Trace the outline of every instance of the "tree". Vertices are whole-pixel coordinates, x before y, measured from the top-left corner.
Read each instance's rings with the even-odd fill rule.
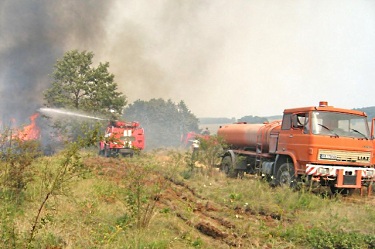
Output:
[[[253,124],[261,124],[265,122],[268,122],[267,118],[255,116],[245,116],[241,118],[237,121],[240,122],[245,122]]]
[[[180,101],[177,105],[170,100],[166,101],[160,98],[158,99],[152,99],[148,101],[138,100],[128,106],[125,110],[124,115],[124,119],[128,121],[139,121],[142,126],[145,130],[146,138],[146,143],[148,148],[155,148],[163,146],[179,146],[183,135],[190,131],[199,132],[198,119],[190,111],[184,102]]]
[[[121,115],[123,110],[127,103],[126,98],[122,93],[117,91],[117,85],[114,81],[114,75],[108,72],[109,63],[100,63],[97,68],[92,66],[92,60],[95,55],[91,52],[73,50],[66,53],[61,60],[58,60],[54,67],[53,75],[53,82],[51,87],[44,92],[44,99],[48,107],[70,109],[83,111],[87,113],[93,113],[110,117],[112,109],[116,115]]]
[[[364,112],[368,115],[368,119],[371,120],[375,117],[375,106],[370,107],[356,108],[353,109],[355,110]]]

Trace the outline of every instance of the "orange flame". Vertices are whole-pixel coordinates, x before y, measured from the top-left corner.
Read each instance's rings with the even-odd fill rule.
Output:
[[[39,115],[39,113],[36,113],[31,116],[30,117],[30,124],[24,127],[23,126],[23,130],[18,130],[17,135],[18,138],[24,140],[36,140],[40,138],[40,130],[36,123],[36,119]]]

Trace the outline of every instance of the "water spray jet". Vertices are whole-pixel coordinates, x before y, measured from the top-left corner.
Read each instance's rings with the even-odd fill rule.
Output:
[[[106,121],[109,119],[105,119],[97,117],[87,115],[74,112],[64,110],[60,109],[52,108],[39,108],[39,112],[46,115],[64,115],[71,116],[75,117],[92,119],[104,121]]]

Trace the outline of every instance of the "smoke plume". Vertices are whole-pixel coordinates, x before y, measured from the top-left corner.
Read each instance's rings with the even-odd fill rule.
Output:
[[[2,120],[13,117],[22,122],[43,104],[42,93],[51,84],[49,76],[57,59],[61,58],[65,52],[74,49],[92,51],[95,55],[94,62],[108,62],[119,88],[128,98],[129,103],[139,99],[147,101],[152,98],[170,99],[175,102],[184,101],[194,114],[200,117],[240,117],[248,115],[280,115],[284,108],[315,105],[322,100],[328,101],[330,105],[346,108],[373,106],[375,51],[375,2],[362,0],[355,1],[343,0],[314,1],[242,0],[235,1],[219,0],[186,1],[166,0],[67,0],[61,1],[39,0],[0,0],[0,87],[1,93],[0,108]]]
[[[0,5],[0,16],[1,20],[0,33],[0,88],[1,92],[0,109],[1,113],[0,118],[5,121],[13,118],[19,122],[27,122],[29,116],[42,106],[43,100],[43,91],[50,86],[52,79],[48,77],[52,72],[54,63],[68,50],[75,49],[91,50],[100,45],[101,38],[105,36],[104,22],[112,1],[101,1],[87,0],[83,1],[69,0],[60,1],[38,0],[1,0]]]

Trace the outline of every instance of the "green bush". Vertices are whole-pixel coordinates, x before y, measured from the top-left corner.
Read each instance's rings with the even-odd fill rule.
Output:
[[[288,229],[279,235],[284,238],[301,244],[305,244],[312,248],[321,249],[354,249],[375,248],[375,235],[367,235],[359,233],[354,232],[334,231],[335,230],[328,231],[321,228],[313,228],[309,229],[301,225],[298,225]]]
[[[6,201],[6,200],[2,199],[1,205],[0,208],[0,248],[8,249],[13,248],[17,248],[18,246],[19,235],[16,231],[15,224],[15,219],[17,207]]]
[[[27,186],[27,184],[33,180],[33,170],[31,166],[35,159],[41,155],[41,150],[40,143],[34,140],[30,141],[24,141],[18,138],[9,138],[9,144],[3,144],[1,155],[2,160],[0,162],[0,192],[4,193],[8,192],[10,194],[9,197],[20,198],[17,200],[21,202],[22,192]]]
[[[364,235],[352,232],[334,231],[325,231],[319,228],[314,228],[307,232],[307,240],[310,245],[314,248],[320,248],[324,249],[329,248],[335,249],[340,248],[342,249],[369,248],[368,242],[374,241],[374,236]]]

